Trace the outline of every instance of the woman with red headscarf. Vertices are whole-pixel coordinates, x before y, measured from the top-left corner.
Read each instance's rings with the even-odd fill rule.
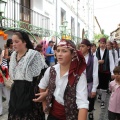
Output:
[[[87,89],[86,75],[82,72],[85,70],[86,66],[85,60],[81,52],[76,50],[76,46],[74,44],[71,40],[61,40],[57,47],[56,54],[58,62],[55,66],[49,67],[46,71],[43,78],[41,80],[39,85],[41,93],[47,90],[48,88],[48,93],[46,99],[42,102],[43,104],[43,108],[46,113],[49,113],[48,120],[86,120],[87,118],[87,112],[89,101],[88,103],[87,96],[88,98]]]

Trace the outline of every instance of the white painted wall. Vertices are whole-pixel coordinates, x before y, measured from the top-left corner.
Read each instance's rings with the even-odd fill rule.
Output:
[[[43,1],[46,1],[44,0],[31,0],[31,9],[37,12],[41,13],[43,10]]]
[[[58,18],[57,22],[58,20],[57,24],[58,22],[57,27],[59,33],[60,31],[59,27],[61,24],[61,8],[65,10],[66,12],[66,19],[68,22],[68,29],[71,29],[71,17],[73,17],[75,22],[75,36],[77,36],[77,16],[69,9],[71,8],[69,8],[60,0],[59,0],[57,5],[58,7],[57,16],[58,14]],[[78,22],[80,23],[80,32],[81,32],[80,36],[77,37],[82,37],[82,30],[85,26],[83,22],[78,18]]]

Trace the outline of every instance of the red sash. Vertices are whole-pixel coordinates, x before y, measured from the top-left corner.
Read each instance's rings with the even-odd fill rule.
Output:
[[[52,107],[50,111],[50,114],[55,117],[59,119],[60,120],[66,120],[65,111],[65,110],[64,106],[60,104],[55,100],[53,100],[52,103]]]

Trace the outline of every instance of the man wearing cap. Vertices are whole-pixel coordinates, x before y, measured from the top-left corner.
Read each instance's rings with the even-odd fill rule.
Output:
[[[54,44],[54,42],[53,41],[49,41],[49,44],[47,45],[49,45],[47,49],[46,50],[46,64],[47,62],[48,66],[52,66],[56,64],[55,63],[54,52],[52,48],[53,48]]]
[[[90,119],[88,120],[94,120],[93,111],[94,111],[94,107],[96,92],[98,84],[98,61],[97,57],[92,55],[91,50],[91,44],[89,40],[85,39],[83,39],[80,45],[80,50],[82,53],[85,59],[87,66],[85,71],[87,80],[88,92],[89,108],[88,112],[89,112],[88,118]]]
[[[99,67],[98,75],[99,77],[98,93],[98,100],[102,101],[101,102],[101,105],[100,105],[102,109],[105,108],[106,90],[107,91],[110,78],[111,80],[111,75],[113,75],[113,70],[115,66],[113,57],[112,53],[108,52],[110,51],[106,49],[106,38],[101,38],[99,41],[99,48],[97,50],[96,55],[98,59]]]

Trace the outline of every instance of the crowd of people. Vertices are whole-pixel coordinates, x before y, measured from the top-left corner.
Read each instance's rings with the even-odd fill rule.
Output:
[[[48,114],[47,120],[87,120],[87,116],[89,120],[94,120],[94,106],[96,98],[100,101],[100,108],[103,109],[106,107],[105,103],[106,97],[106,93],[110,93],[110,97],[108,111],[108,120],[120,120],[120,103],[119,105],[120,97],[120,65],[119,61],[120,55],[120,50],[116,41],[111,42],[106,40],[106,38],[102,38],[99,40],[98,47],[95,43],[91,43],[88,39],[83,39],[79,44],[79,48],[76,48],[76,46],[72,40],[63,39],[55,46],[53,41],[49,41],[47,49],[45,54],[43,54],[42,45],[38,44],[34,47],[27,33],[23,31],[15,31],[11,39],[8,39],[4,47],[4,50],[0,50],[0,69],[7,79],[9,75],[14,82],[11,89],[6,88],[2,74],[0,74],[0,117],[3,113],[2,98],[5,97],[8,103],[8,120],[45,120],[45,114]]]

